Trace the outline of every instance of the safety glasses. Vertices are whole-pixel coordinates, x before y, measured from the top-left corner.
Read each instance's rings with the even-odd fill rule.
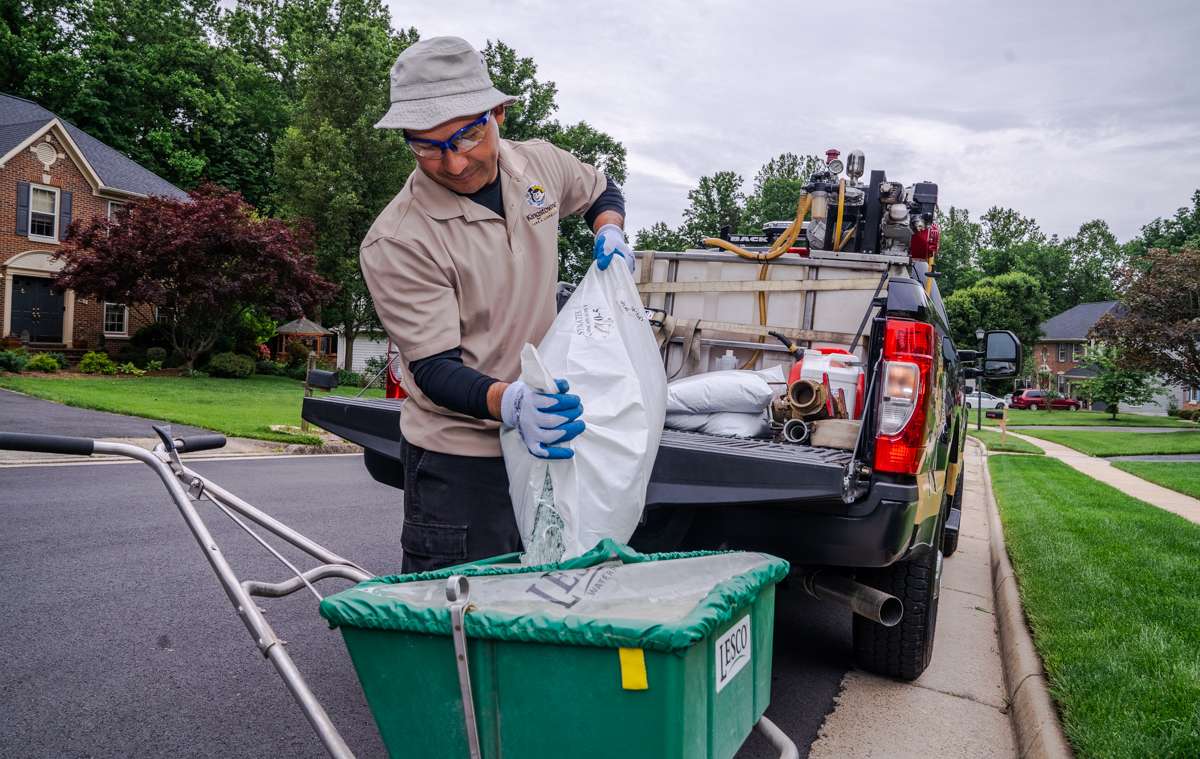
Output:
[[[448,140],[443,141],[411,137],[405,134],[405,138],[409,148],[418,158],[431,159],[440,159],[447,150],[459,153],[466,153],[472,150],[486,138],[486,127],[489,120],[490,112],[485,112],[479,117],[455,132]]]

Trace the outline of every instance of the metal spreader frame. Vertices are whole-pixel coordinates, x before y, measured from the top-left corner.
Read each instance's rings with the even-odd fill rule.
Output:
[[[0,450],[6,450],[87,456],[102,454],[121,456],[144,463],[158,475],[211,566],[230,601],[263,656],[272,663],[331,757],[338,759],[354,759],[354,755],[307,684],[286,649],[286,642],[277,635],[252,597],[279,598],[307,588],[318,600],[322,599],[313,584],[332,577],[359,582],[375,577],[369,571],[296,531],[182,464],[179,454],[223,448],[227,438],[217,433],[175,437],[169,425],[152,427],[161,441],[151,450],[128,444],[79,437],[0,432]],[[202,501],[210,502],[290,570],[293,576],[280,582],[240,580],[226,559],[195,506]],[[454,576],[447,588],[447,604],[461,631],[454,638],[464,705],[464,717],[469,738],[469,756],[476,759],[480,751],[466,658],[466,637],[461,632],[463,615],[472,608],[467,604],[469,589],[465,578]],[[247,521],[283,540],[322,563],[302,572],[268,543]],[[780,754],[780,759],[798,759],[798,747],[776,726],[764,716],[755,727]]]

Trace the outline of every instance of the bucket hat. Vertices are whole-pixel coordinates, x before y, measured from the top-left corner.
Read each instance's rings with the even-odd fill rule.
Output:
[[[514,102],[516,98],[502,93],[493,86],[482,55],[465,40],[457,37],[443,36],[420,41],[405,49],[396,60],[390,72],[390,108],[376,124],[376,128],[407,129],[417,131],[429,129],[453,119],[477,115],[501,105]]]

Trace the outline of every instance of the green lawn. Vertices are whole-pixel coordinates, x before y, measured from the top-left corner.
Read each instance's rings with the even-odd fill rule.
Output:
[[[299,425],[303,390],[299,381],[281,377],[255,376],[245,379],[166,377],[63,377],[6,374],[0,376],[0,387],[73,406],[153,418],[215,430],[228,435],[291,443],[301,442],[320,443],[319,438],[311,435],[291,435],[270,430],[270,425]],[[359,388],[339,388],[336,392],[347,395],[357,394]],[[378,398],[382,391],[372,389],[369,393]]]
[[[1200,757],[1200,565],[1200,526],[1127,496],[1052,459],[1041,457],[997,456],[988,458],[1008,546],[1035,641],[1047,669],[1051,693],[1060,706],[1066,732],[1080,757]]]
[[[1022,430],[1023,434],[1061,444],[1093,456],[1144,455],[1182,453],[1200,453],[1200,431],[1189,431],[1157,433],[1090,431]]]
[[[1008,409],[1008,425],[1071,426],[1112,426],[1197,428],[1197,424],[1167,416],[1156,416],[1119,413],[1114,421],[1107,412],[1058,410],[1053,412],[1022,409]],[[984,426],[996,426],[999,420],[991,420],[984,417],[983,422]],[[972,424],[976,419],[976,412],[972,411],[970,417]]]
[[[1137,476],[1168,488],[1196,498],[1200,498],[1200,462],[1155,462],[1133,461],[1115,461],[1112,465]]]
[[[1023,440],[1018,439],[1010,434],[1001,443],[1001,436],[999,432],[986,429],[976,431],[972,426],[967,434],[978,439],[986,445],[989,453],[1008,452],[1014,453],[1043,454],[1041,449]]]

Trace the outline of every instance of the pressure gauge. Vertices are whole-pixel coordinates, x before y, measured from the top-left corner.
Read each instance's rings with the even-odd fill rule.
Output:
[[[827,170],[835,176],[837,176],[841,174],[844,168],[843,162],[839,159],[835,158],[827,163]]]

